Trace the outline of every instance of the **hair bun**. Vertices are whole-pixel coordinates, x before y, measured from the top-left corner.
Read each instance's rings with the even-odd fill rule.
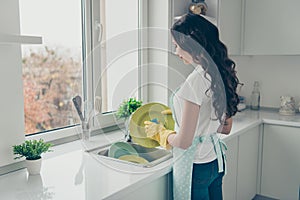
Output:
[[[204,1],[200,1],[202,2],[192,3],[190,4],[189,8],[189,12],[190,12],[197,15],[206,15],[207,9],[208,9],[207,5]]]

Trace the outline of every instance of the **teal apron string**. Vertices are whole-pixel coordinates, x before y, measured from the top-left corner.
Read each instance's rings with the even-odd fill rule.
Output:
[[[217,158],[218,162],[218,171],[219,173],[224,172],[226,175],[227,171],[227,168],[225,167],[225,171],[223,165],[224,162],[224,164],[226,166],[226,156],[225,151],[227,150],[227,146],[225,142],[221,139],[218,137],[216,133],[212,133],[212,134],[205,136],[200,136],[199,138],[199,142],[202,143],[206,142],[210,142],[213,144],[215,153],[216,153]]]
[[[224,171],[225,174],[227,174],[226,159],[225,151],[227,150],[227,146],[224,141],[219,138],[216,133],[212,134],[211,133],[210,137],[214,146],[214,149],[217,157],[218,163],[218,167],[219,171],[218,172],[220,173]],[[225,171],[223,167],[223,166],[223,162],[225,166]]]
[[[175,114],[174,103],[173,104],[175,94],[177,93],[180,88],[181,87],[177,87],[174,92],[170,95],[169,101],[169,105],[172,111],[174,120],[177,126],[178,128],[179,126],[179,124],[177,118]]]

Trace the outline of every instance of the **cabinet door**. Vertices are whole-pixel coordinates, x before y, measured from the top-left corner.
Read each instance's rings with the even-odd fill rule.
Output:
[[[257,193],[257,178],[258,168],[259,146],[259,126],[251,129],[243,134],[239,136],[238,166],[237,183],[237,199],[239,200],[248,199],[252,199]]]
[[[168,182],[170,174],[168,174],[161,177],[141,187],[137,190],[135,191],[123,198],[123,200],[167,200],[173,198],[168,194],[169,188],[168,190],[169,185]]]
[[[268,196],[286,200],[293,200],[298,199],[299,192],[300,178],[300,147],[299,143],[300,139],[300,128],[293,127],[289,127],[273,125],[264,125],[263,150],[262,171],[261,194]]]
[[[228,149],[226,153],[227,163],[227,173],[224,178],[223,183],[223,199],[226,200],[236,200],[236,190],[237,184],[236,180],[237,172],[237,168],[238,148],[238,138],[236,137],[226,142]]]
[[[244,54],[249,55],[291,55],[300,53],[300,39],[299,41],[300,29],[299,23],[300,17],[300,11],[299,13],[300,4],[300,0],[284,0],[286,1],[278,0],[245,0],[245,30],[244,35]]]
[[[229,0],[225,1],[219,0],[219,23],[220,37],[222,41],[227,47],[230,55],[241,55],[241,35],[242,13],[242,1],[240,0]]]

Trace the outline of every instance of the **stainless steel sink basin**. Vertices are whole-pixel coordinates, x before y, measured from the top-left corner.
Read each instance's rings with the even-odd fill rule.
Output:
[[[143,164],[132,162],[116,159],[118,158],[113,158],[108,156],[108,153],[110,145],[107,146],[94,149],[87,151],[97,156],[103,157],[119,162],[126,163],[132,165],[143,167],[152,167],[158,164],[171,158],[172,157],[172,153],[170,151],[163,149],[159,147],[153,148],[147,148],[134,143],[130,143],[128,142],[138,153],[140,157],[142,157],[148,161],[149,161],[149,163]]]

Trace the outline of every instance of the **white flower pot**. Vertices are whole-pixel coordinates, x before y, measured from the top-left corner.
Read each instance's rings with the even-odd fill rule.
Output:
[[[41,157],[40,159],[34,160],[27,160],[26,158],[26,166],[29,174],[31,175],[35,175],[40,174],[42,159]]]

